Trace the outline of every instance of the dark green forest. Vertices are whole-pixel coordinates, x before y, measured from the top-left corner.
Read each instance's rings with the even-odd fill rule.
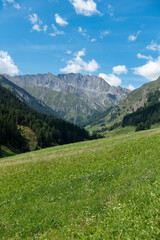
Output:
[[[30,128],[34,131],[37,136],[38,142],[38,147],[43,148],[58,145],[76,142],[85,140],[90,139],[89,133],[85,130],[73,124],[64,121],[55,117],[46,115],[35,111],[22,102],[16,97],[7,89],[1,86],[0,87],[0,145],[10,146],[15,148],[21,152],[24,152],[28,151],[28,144],[26,140],[22,137],[18,129],[18,125],[26,126]]]
[[[128,126],[135,126],[137,127],[136,130],[137,131],[148,129],[150,128],[152,124],[155,124],[160,122],[160,105],[159,101],[160,97],[160,91],[158,90],[154,91],[156,92],[150,92],[147,97],[147,102],[146,102],[144,107],[139,108],[136,112],[127,115],[123,118],[122,125],[123,127]]]
[[[150,104],[147,106],[140,108],[135,112],[127,115],[123,118],[122,125],[123,127],[128,126],[137,126],[137,131],[142,130],[148,129],[150,128],[152,124],[159,123],[160,121],[160,103],[156,103],[154,104]]]

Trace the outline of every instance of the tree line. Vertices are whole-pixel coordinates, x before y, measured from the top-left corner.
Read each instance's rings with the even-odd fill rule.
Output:
[[[149,104],[149,106],[142,107],[140,108],[135,112],[127,115],[123,118],[122,125],[123,127],[128,126],[135,126],[137,127],[136,130],[137,131],[148,129],[150,128],[152,124],[159,123],[160,121],[160,104],[159,102],[154,104]]]

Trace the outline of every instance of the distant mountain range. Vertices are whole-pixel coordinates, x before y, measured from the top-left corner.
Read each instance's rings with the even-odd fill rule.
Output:
[[[25,75],[10,77],[12,76],[5,75],[6,78],[15,84],[22,88],[35,98],[44,103],[48,108],[53,110],[57,115],[64,119],[77,124],[81,125],[85,122],[91,119],[95,116],[105,111],[110,107],[116,105],[130,93],[130,90],[121,87],[117,87],[111,86],[103,79],[99,77],[90,75],[84,76],[80,74],[60,74],[56,76],[50,73],[46,74],[30,75]]]
[[[85,128],[91,132],[95,131],[102,132],[110,128],[121,125],[133,125],[142,121],[146,127],[149,124],[157,123],[159,120],[159,116],[155,112],[159,113],[160,91],[160,77],[156,80],[145,84],[141,87],[133,91],[132,92],[124,88],[111,86],[101,78],[89,75],[85,76],[78,74],[60,74],[56,76],[50,73],[47,74],[29,75],[16,76],[12,77],[7,75],[0,76],[0,85],[8,89],[22,101],[35,110],[42,113],[55,116],[77,124]],[[147,121],[143,118],[145,114]]]

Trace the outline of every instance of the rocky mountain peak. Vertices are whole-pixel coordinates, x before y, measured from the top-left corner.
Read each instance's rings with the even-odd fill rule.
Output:
[[[71,119],[77,123],[74,118],[78,119],[79,122],[82,122],[89,117],[95,114],[105,111],[108,107],[116,105],[121,100],[127,96],[130,91],[126,89],[119,87],[113,87],[108,84],[104,79],[97,76],[91,75],[85,75],[73,73],[55,75],[49,72],[45,74],[29,75],[25,75],[10,77],[12,76],[5,76],[12,82],[28,91],[32,95],[40,100],[45,102],[49,107],[58,112],[61,111],[63,117],[67,116],[67,120]]]

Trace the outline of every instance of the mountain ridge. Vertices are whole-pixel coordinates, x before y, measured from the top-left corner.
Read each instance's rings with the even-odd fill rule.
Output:
[[[91,118],[96,114],[101,113],[107,110],[110,106],[114,106],[123,99],[129,94],[130,90],[124,88],[111,86],[103,79],[97,76],[89,75],[84,76],[81,74],[77,74],[73,73],[65,74],[54,75],[50,73],[45,74],[29,75],[23,75],[11,77],[12,76],[5,75],[7,79],[13,82],[27,91],[33,96],[44,102],[45,104],[58,113],[60,113],[60,116],[69,121],[77,124],[81,124],[85,122]],[[49,97],[47,90],[43,95],[35,92],[37,87],[42,89],[43,92],[45,89],[49,89],[52,96],[52,100],[49,104],[47,100],[45,100]],[[58,96],[59,92],[59,102],[61,102],[59,108],[55,101],[55,95]],[[73,100],[68,104],[68,98]],[[81,111],[78,110],[81,109]]]
[[[30,95],[27,91],[10,81],[5,77],[2,75],[0,75],[0,85],[6,88],[12,92],[19,100],[25,103],[30,107],[35,110],[44,114],[50,115],[54,116],[59,117],[58,114],[41,101],[34,97]]]
[[[148,103],[149,105],[148,98],[149,100],[149,97],[151,102],[153,97],[154,99],[156,94],[156,98],[153,103],[156,104],[160,99],[158,96],[160,97],[160,76],[157,80],[146,83],[139,88],[138,88],[133,91],[123,100],[109,112],[104,116],[101,118],[97,119],[97,121],[94,120],[93,123],[88,123],[93,126],[95,129],[97,124],[97,130],[101,128],[102,127],[106,128],[117,123],[121,123],[125,115],[131,114],[135,112],[142,107],[145,107]],[[159,91],[159,95],[155,92]],[[87,126],[87,129],[89,129],[89,126]]]

